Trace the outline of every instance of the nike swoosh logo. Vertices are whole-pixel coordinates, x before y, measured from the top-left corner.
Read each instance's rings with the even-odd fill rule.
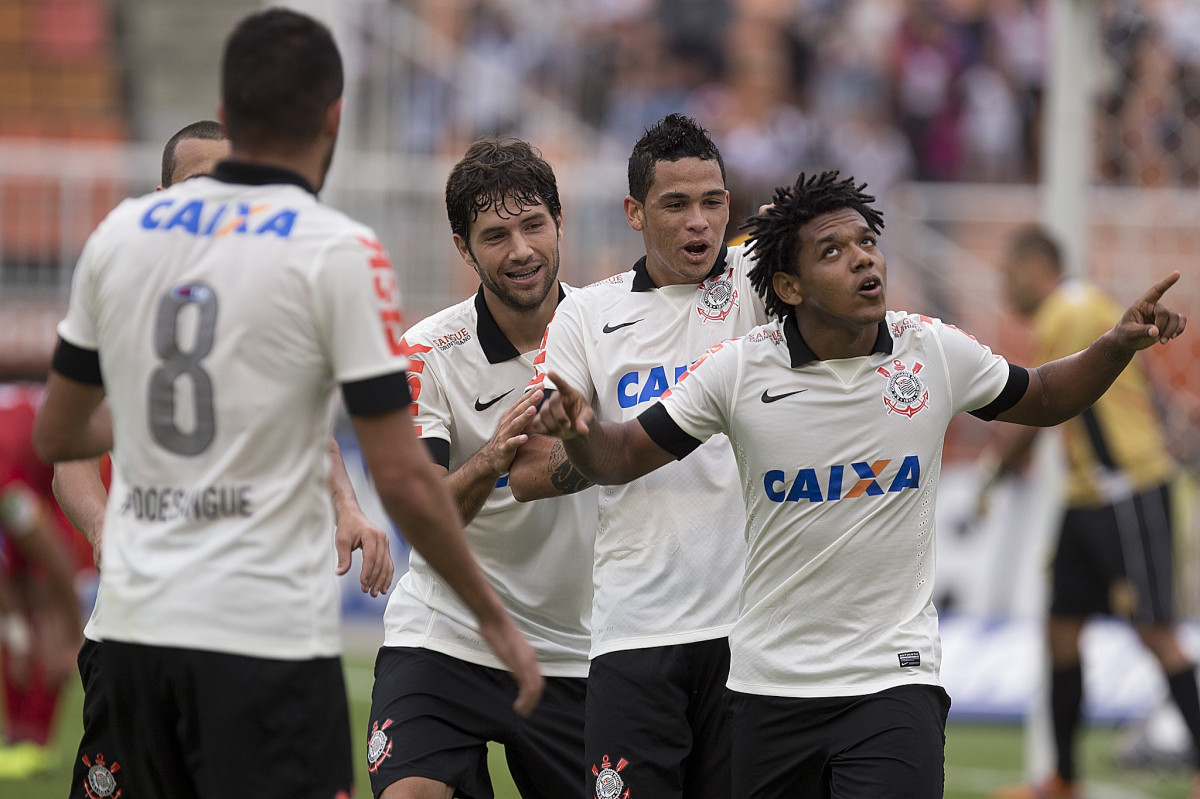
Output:
[[[775,395],[769,394],[769,390],[764,390],[760,398],[763,403],[771,403],[808,390],[806,388]]]
[[[511,389],[502,394],[486,402],[482,402],[479,398],[476,399],[475,404],[475,410],[481,412],[486,410],[511,393],[515,389]]]
[[[612,325],[606,323],[602,329],[604,333],[611,333],[622,328],[639,323],[639,322],[644,320],[644,318],[628,322]]]

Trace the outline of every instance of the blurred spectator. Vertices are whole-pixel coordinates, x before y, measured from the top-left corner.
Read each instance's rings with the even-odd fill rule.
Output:
[[[890,141],[893,125],[907,138],[914,161],[911,178],[938,181],[1035,181],[1038,177],[1042,102],[1053,24],[1049,0],[575,0],[391,0],[407,14],[402,43],[387,43],[396,61],[392,140],[406,153],[448,154],[483,133],[563,134],[555,155],[566,160],[624,152],[649,124],[670,111],[689,112],[721,139],[734,186],[774,185],[800,168],[824,166],[831,151],[845,157],[847,131],[862,136],[864,125]],[[1098,174],[1105,181],[1143,185],[1197,185],[1200,174],[1200,7],[1186,1],[1096,4],[1105,45],[1096,73],[1103,88],[1097,108]],[[885,113],[863,110],[880,96],[886,98]]]

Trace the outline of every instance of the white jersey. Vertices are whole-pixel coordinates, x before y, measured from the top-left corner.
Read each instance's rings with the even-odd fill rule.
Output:
[[[68,314],[58,330],[67,352],[97,355],[114,425],[113,476],[106,516],[98,616],[91,631],[100,639],[287,659],[331,656],[341,652],[327,452],[334,385],[341,382],[351,413],[401,408],[407,400],[395,275],[371,230],[320,203],[301,178],[279,169],[224,161],[216,172],[119,205],[89,238],[76,270]]]
[[[650,435],[677,455],[720,432],[732,439],[746,493],[748,553],[738,622],[731,636],[730,688],[743,693],[803,697],[864,695],[902,684],[938,684],[941,648],[932,596],[934,572],[934,512],[945,430],[954,413],[1008,403],[979,413],[987,419],[1014,402],[1007,363],[968,335],[936,319],[888,311],[870,357],[817,361],[791,318],[764,326],[713,350],[641,420]]]
[[[514,499],[505,474],[465,531],[474,556],[521,631],[536,650],[544,675],[559,677],[587,677],[590,634],[591,566],[596,524],[597,489],[526,503]],[[410,359],[409,379],[419,436],[426,442],[435,460],[452,472],[489,442],[506,410],[519,399],[534,373],[533,360],[538,351],[520,353],[501,331],[487,307],[481,290],[476,296],[426,318],[407,332],[404,340]],[[410,556],[410,567],[390,597],[385,615],[385,646],[425,647],[473,663],[505,669],[479,634],[475,616],[415,550]]]
[[[592,657],[613,651],[696,642],[726,636],[736,618],[737,596],[745,555],[742,533],[745,519],[735,460],[723,435],[705,444],[695,455],[625,485],[601,487],[593,580]],[[590,397],[598,419],[622,422],[635,417],[682,376],[691,364],[716,343],[743,334],[765,319],[762,303],[746,276],[750,258],[743,247],[723,248],[711,275],[701,284],[655,287],[640,260],[634,269],[570,294],[559,306],[549,326],[538,372],[556,371],[570,386]]]

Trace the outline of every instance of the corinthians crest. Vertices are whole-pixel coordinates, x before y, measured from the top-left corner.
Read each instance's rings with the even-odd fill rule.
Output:
[[[393,724],[393,720],[387,718],[381,726],[378,721],[373,722],[371,734],[368,741],[368,757],[369,771],[373,773],[377,771],[383,761],[389,757],[393,745],[390,737],[384,731]]]
[[[81,760],[88,769],[84,791],[88,799],[117,799],[123,794],[118,787],[115,774],[121,770],[120,764],[114,761],[111,766],[106,763],[105,755],[98,752],[93,761],[86,755],[81,756]]]
[[[630,799],[630,790],[625,787],[623,779],[619,774],[629,763],[623,758],[619,759],[615,767],[611,764],[609,756],[605,753],[599,767],[592,765],[592,771],[595,777],[595,799]]]
[[[731,281],[723,277],[702,283],[700,287],[703,292],[697,310],[703,321],[724,321],[732,310],[738,306],[738,293]]]
[[[883,400],[889,414],[894,412],[911,418],[926,407],[929,399],[928,390],[918,376],[923,367],[922,363],[914,362],[911,369],[898,359],[892,361],[892,370],[881,366],[876,371],[887,379]]]

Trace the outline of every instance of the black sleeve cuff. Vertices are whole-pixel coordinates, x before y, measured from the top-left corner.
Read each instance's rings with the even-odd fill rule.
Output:
[[[51,365],[54,371],[66,377],[81,383],[99,386],[103,385],[98,351],[81,348],[66,341],[60,337],[57,342]]]
[[[406,372],[401,371],[363,380],[344,383],[341,388],[345,405],[349,414],[353,416],[361,416],[379,414],[406,407],[412,403]]]
[[[993,421],[1002,413],[1011,408],[1024,396],[1029,384],[1029,372],[1023,367],[1009,364],[1009,379],[998,397],[986,406],[969,412],[973,415],[985,421]]]
[[[703,443],[682,430],[669,415],[660,403],[656,403],[636,417],[653,441],[664,450],[678,459],[684,458]]]
[[[427,450],[432,461],[441,466],[449,471],[450,442],[439,438],[430,437],[421,439]]]

